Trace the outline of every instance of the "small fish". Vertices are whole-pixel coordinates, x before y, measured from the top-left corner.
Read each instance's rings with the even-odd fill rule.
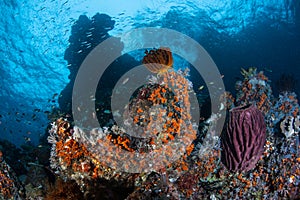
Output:
[[[200,90],[204,89],[204,85],[202,85],[197,89]]]
[[[104,110],[105,115],[106,114],[110,114],[112,112],[109,110]]]
[[[95,95],[91,95],[90,97],[91,101],[95,101],[97,99],[93,96]]]
[[[127,79],[124,79],[122,83],[123,85],[127,83],[129,79],[130,78],[125,78]]]
[[[209,85],[213,85],[215,83],[213,82],[209,82]]]
[[[219,109],[221,111],[222,110],[226,107],[225,106],[222,102]]]
[[[24,140],[27,142],[30,142],[31,141],[30,137],[28,137],[24,136]]]
[[[33,110],[36,112],[40,112],[42,110],[37,108]]]
[[[54,95],[53,93],[52,99],[54,99],[58,94],[59,93],[55,93]]]

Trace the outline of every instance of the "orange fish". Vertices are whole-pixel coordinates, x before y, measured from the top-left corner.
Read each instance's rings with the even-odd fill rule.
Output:
[[[172,54],[170,50],[170,48],[164,47],[160,47],[159,49],[155,49],[148,51],[147,49],[145,52],[146,55],[144,57],[142,62],[150,72],[161,74],[166,72],[173,67],[173,59]]]

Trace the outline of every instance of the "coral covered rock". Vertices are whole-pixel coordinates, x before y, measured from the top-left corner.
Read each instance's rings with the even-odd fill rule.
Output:
[[[16,176],[16,175],[12,168],[7,164],[3,158],[3,154],[1,150],[0,153],[0,199],[21,199],[22,193],[23,188],[22,187]]]
[[[238,91],[236,98],[236,105],[239,106],[245,105],[252,104],[256,105],[259,110],[263,112],[264,115],[268,113],[272,105],[271,99],[273,98],[272,94],[272,90],[270,85],[270,81],[268,79],[264,74],[263,71],[257,72],[256,68],[251,67],[247,70],[243,69],[242,68],[241,73],[244,77],[244,81],[236,83],[236,88]]]

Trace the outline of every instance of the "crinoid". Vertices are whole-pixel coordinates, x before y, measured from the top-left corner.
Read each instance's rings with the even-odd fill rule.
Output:
[[[161,47],[158,49],[153,49],[149,51],[147,49],[145,52],[146,55],[144,57],[142,62],[146,67],[149,71],[154,72],[152,73],[162,74],[166,72],[173,67],[173,59],[172,54],[170,49],[166,47]]]

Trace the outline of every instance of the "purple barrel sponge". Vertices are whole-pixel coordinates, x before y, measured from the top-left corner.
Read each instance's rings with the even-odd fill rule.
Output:
[[[253,169],[262,154],[264,150],[264,146],[266,139],[266,126],[263,115],[256,107],[252,105],[242,106],[234,108],[230,110],[229,119],[225,129],[222,134],[221,138],[222,144],[222,150],[221,157],[222,163],[226,166],[228,170],[235,172],[247,171]]]

